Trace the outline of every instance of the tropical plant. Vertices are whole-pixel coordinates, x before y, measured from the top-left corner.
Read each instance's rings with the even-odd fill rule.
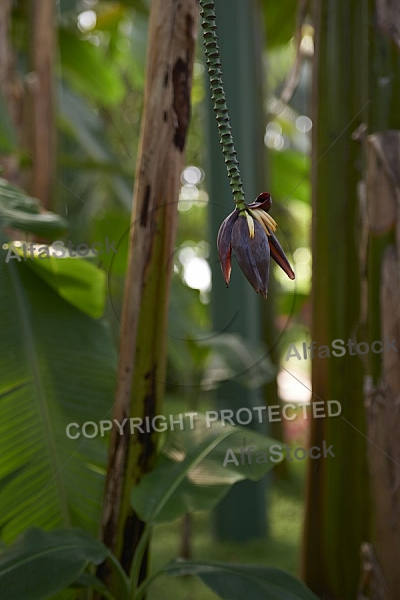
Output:
[[[131,498],[132,506],[146,525],[143,536],[135,551],[129,577],[108,548],[87,533],[74,529],[57,530],[46,533],[38,529],[30,529],[14,544],[0,554],[0,584],[5,591],[4,600],[46,600],[69,586],[97,591],[107,600],[141,600],[155,579],[165,573],[171,576],[195,575],[220,597],[229,600],[237,600],[244,597],[254,600],[316,600],[315,596],[297,578],[282,570],[260,566],[177,560],[171,562],[138,584],[140,568],[148,539],[153,525],[173,520],[188,512],[209,509],[216,505],[235,482],[244,479],[258,480],[272,468],[277,460],[274,453],[275,441],[259,434],[240,427],[215,423],[210,427],[203,416],[198,415],[191,428],[169,432],[153,470],[142,478],[141,482],[133,489]],[[108,562],[115,575],[113,590],[108,589],[91,572],[90,565],[97,565]],[[264,462],[252,461],[243,453],[243,436],[257,457],[258,453],[266,457]],[[222,466],[228,450],[241,457],[237,464]]]
[[[83,527],[92,533],[96,532],[100,508],[100,499],[106,455],[105,439],[98,439],[89,444],[74,441],[66,437],[66,427],[72,422],[84,423],[105,418],[110,409],[110,398],[115,376],[115,352],[107,323],[98,318],[103,314],[106,294],[106,277],[103,271],[79,256],[70,257],[68,250],[65,257],[47,256],[51,247],[44,243],[36,244],[17,238],[16,228],[53,239],[68,228],[65,220],[52,213],[40,211],[40,203],[1,179],[0,184],[0,198],[2,258],[0,262],[2,343],[1,426],[0,484],[2,489],[2,506],[0,524],[3,542],[10,543],[28,526],[47,528],[73,525]],[[40,254],[47,249],[45,260]]]

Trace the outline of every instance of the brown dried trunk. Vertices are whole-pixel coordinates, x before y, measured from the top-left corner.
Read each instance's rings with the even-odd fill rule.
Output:
[[[386,247],[378,274],[380,281],[375,281],[369,272],[366,286],[375,288],[380,285],[380,317],[381,338],[384,343],[379,379],[375,383],[372,377],[367,378],[366,405],[368,427],[370,471],[375,513],[373,548],[375,560],[371,562],[369,577],[369,595],[374,600],[395,600],[399,597],[400,583],[399,557],[400,551],[400,365],[400,224],[399,216],[400,202],[400,131],[388,131],[381,134],[375,134],[367,137],[367,183],[366,188],[367,210],[365,239],[376,244],[380,240]],[[377,313],[370,316],[372,320],[380,319]]]

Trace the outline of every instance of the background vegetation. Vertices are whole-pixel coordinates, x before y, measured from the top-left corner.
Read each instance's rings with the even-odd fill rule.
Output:
[[[152,159],[143,142],[151,108],[151,79],[145,65],[151,44],[150,0],[61,0],[57,3],[4,0],[0,8],[0,234],[1,322],[0,445],[1,540],[0,575],[9,598],[27,600],[27,591],[16,582],[33,578],[29,598],[89,598],[89,589],[106,598],[235,598],[246,592],[252,598],[301,598],[395,600],[400,583],[396,565],[400,541],[389,523],[397,523],[399,452],[397,438],[398,356],[386,347],[383,354],[311,360],[286,359],[290,344],[331,344],[335,338],[369,343],[387,337],[399,345],[397,310],[399,290],[397,216],[399,173],[398,109],[400,11],[381,2],[339,0],[330,6],[323,2],[255,0],[245,6],[236,0],[228,11],[224,0],[216,2],[223,68],[237,149],[249,204],[262,189],[271,192],[279,238],[297,274],[294,284],[277,267],[271,271],[269,300],[256,299],[234,263],[230,296],[225,296],[215,246],[215,232],[233,207],[217,144],[201,38],[188,64],[191,117],[183,154],[173,157],[159,129],[152,133],[154,147],[172,163],[157,161],[155,207],[177,200],[176,233],[173,214],[149,210],[153,224],[138,238],[144,172]],[[296,419],[218,437],[188,438],[164,434],[128,441],[123,465],[118,462],[118,434],[73,440],[65,434],[68,423],[98,422],[119,414],[139,416],[288,402],[300,403]],[[273,438],[295,446],[333,444],[336,459],[284,462],[267,475],[270,467],[223,477],[221,456],[228,443],[245,444],[268,448]],[[107,240],[117,251],[42,260],[38,250],[55,240],[90,245]],[[236,571],[237,590],[223,592],[226,571],[207,576],[207,561],[264,566],[259,582],[252,571]],[[303,419],[302,402],[340,400],[343,415],[334,419]],[[122,492],[113,542],[107,526],[117,462]],[[43,548],[60,579],[42,576],[51,587],[41,586],[35,552]],[[76,552],[75,562],[66,554],[57,562],[51,549],[59,548],[61,531]],[[194,469],[200,464],[217,479],[192,482]],[[267,570],[276,567],[303,578],[310,590],[287,576]],[[166,487],[181,467],[181,481],[174,492]],[[147,589],[146,575],[167,571]],[[31,571],[19,571],[25,556],[32,560]],[[238,301],[242,313],[225,327],[227,315],[236,314]],[[26,261],[23,244],[37,244]],[[125,409],[118,413],[120,390],[125,394]],[[184,565],[173,560],[177,555],[190,560]],[[182,465],[173,452],[183,450]],[[277,589],[268,588],[276,575]]]

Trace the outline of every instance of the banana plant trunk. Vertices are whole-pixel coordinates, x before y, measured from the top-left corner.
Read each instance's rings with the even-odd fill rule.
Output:
[[[334,340],[362,339],[360,329],[360,285],[358,251],[358,211],[357,186],[362,177],[362,145],[351,136],[366,119],[368,106],[366,78],[368,30],[366,17],[368,8],[365,0],[338,0],[331,2],[317,0],[315,19],[315,65],[313,91],[313,153],[312,190],[313,204],[312,241],[313,263],[312,312],[312,338],[318,346],[325,345],[329,347]],[[326,600],[355,599],[360,576],[360,545],[367,539],[369,494],[367,473],[362,363],[359,356],[352,356],[348,350],[343,357],[315,357],[312,363],[312,401],[338,400],[343,408],[339,417],[311,419],[310,446],[332,445],[335,456],[309,461],[307,479],[306,513],[303,542],[302,575],[306,583],[318,596]]]
[[[399,41],[394,34],[394,23],[400,24],[400,6],[378,1],[370,4],[370,58],[369,91],[371,102],[369,113],[369,133],[365,145],[366,162],[363,231],[360,255],[363,259],[362,280],[365,292],[363,321],[366,325],[369,344],[375,344],[376,353],[370,353],[366,367],[365,398],[369,444],[369,460],[374,516],[371,543],[362,547],[364,578],[362,592],[374,600],[396,600],[400,589],[400,571],[398,567],[398,558],[400,554],[399,516],[400,446],[399,438],[400,420],[398,405],[400,390],[400,334],[398,313],[400,302],[400,222],[399,218],[400,196],[400,117],[398,106],[400,91],[400,58]]]
[[[154,430],[131,434],[129,418],[151,418],[160,413],[165,379],[166,326],[171,270],[171,258],[174,248],[177,220],[177,207],[180,185],[180,177],[184,164],[185,148],[190,116],[190,101],[199,9],[197,0],[188,0],[184,3],[174,0],[153,0],[150,17],[145,97],[135,183],[130,238],[129,258],[122,315],[119,362],[113,419],[124,425],[122,436],[116,427],[112,432],[101,527],[101,538],[116,555],[128,573],[132,559],[143,529],[143,524],[130,506],[130,496],[132,488],[152,466],[156,453],[157,438]],[[111,581],[111,573],[103,570],[100,575],[104,581]],[[143,560],[140,581],[144,578],[146,564]]]
[[[400,587],[400,573],[397,560],[400,555],[400,517],[398,509],[400,502],[400,445],[399,441],[400,419],[398,400],[400,393],[400,332],[399,323],[400,285],[399,267],[400,261],[400,221],[398,215],[400,195],[400,131],[393,130],[369,135],[367,141],[366,207],[364,227],[368,270],[364,282],[369,301],[368,322],[371,341],[378,353],[371,357],[380,360],[371,362],[366,378],[365,401],[368,428],[366,432],[371,443],[369,447],[369,462],[371,474],[371,486],[375,519],[371,544],[364,544],[362,551],[364,571],[369,573],[366,590],[373,600],[396,600]],[[378,311],[370,310],[377,303]]]

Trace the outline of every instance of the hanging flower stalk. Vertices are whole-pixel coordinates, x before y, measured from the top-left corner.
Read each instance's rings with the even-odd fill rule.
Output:
[[[275,234],[277,224],[268,213],[272,204],[271,195],[265,191],[251,204],[246,204],[236,151],[235,150],[223,83],[220,57],[218,43],[214,0],[200,0],[204,43],[214,110],[216,114],[219,137],[236,208],[223,222],[218,232],[217,243],[221,267],[227,286],[229,285],[231,270],[231,258],[232,250],[244,274],[256,292],[267,298],[270,261],[271,256],[290,278],[294,279],[295,275]]]

